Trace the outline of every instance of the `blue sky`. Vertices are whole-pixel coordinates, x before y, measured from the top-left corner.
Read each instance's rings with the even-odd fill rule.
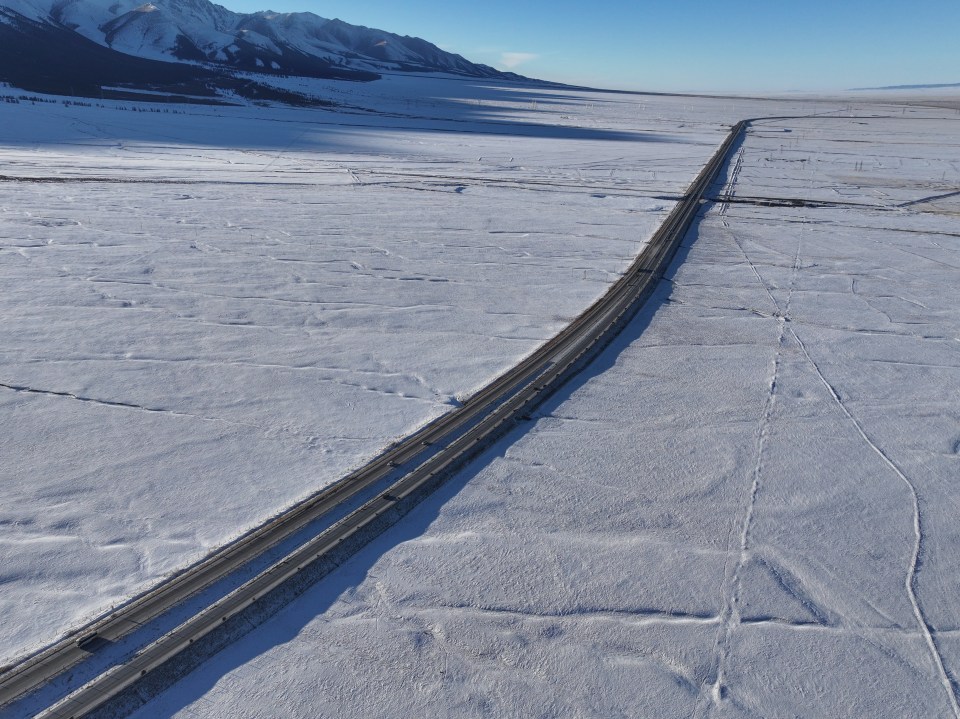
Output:
[[[643,90],[722,91],[838,90],[853,87],[921,83],[960,83],[960,0],[808,0],[801,2],[738,0],[723,2],[696,0],[594,0],[590,2],[526,0],[482,0],[478,2],[447,2],[440,0],[371,0],[366,2],[331,0],[216,0],[233,10],[311,11],[319,15],[399,33],[419,36],[470,59],[538,78],[578,84]]]

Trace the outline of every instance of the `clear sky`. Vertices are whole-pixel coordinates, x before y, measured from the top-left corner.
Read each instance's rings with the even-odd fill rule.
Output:
[[[234,10],[310,11],[319,15],[406,35],[415,35],[472,60],[538,78],[576,84],[644,90],[741,91],[839,90],[855,87],[924,83],[960,83],[960,0],[732,0],[727,2],[699,0],[478,0],[470,3],[434,0],[214,0]]]

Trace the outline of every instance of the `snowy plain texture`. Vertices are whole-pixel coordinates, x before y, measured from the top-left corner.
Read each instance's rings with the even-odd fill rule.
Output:
[[[139,717],[384,717],[411,716],[488,717],[958,717],[954,688],[960,672],[960,537],[957,530],[960,466],[960,197],[959,123],[934,110],[911,110],[894,119],[815,119],[765,123],[750,132],[722,190],[736,201],[711,205],[651,303],[589,371],[411,515],[269,623],[215,658],[140,712]]]
[[[391,78],[371,84],[287,82],[350,106],[341,112],[99,103],[104,107],[0,102],[0,429],[4,457],[0,480],[0,664],[36,649],[225,543],[360,465],[392,441],[443,413],[553,335],[604,291],[629,263],[719,143],[737,109],[735,101],[713,102],[710,114],[690,99],[554,92],[419,78]]]

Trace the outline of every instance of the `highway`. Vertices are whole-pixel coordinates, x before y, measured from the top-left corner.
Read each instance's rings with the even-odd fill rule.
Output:
[[[705,193],[716,178],[741,134],[752,121],[744,120],[736,125],[625,274],[597,301],[555,337],[454,410],[382,453],[370,463],[176,576],[74,634],[0,675],[0,709],[70,672],[104,644],[117,641],[255,560],[333,509],[344,505],[389,478],[398,477],[390,486],[268,568],[125,661],[108,670],[38,716],[82,718],[99,709],[170,662],[271,593],[321,561],[363,529],[410,498],[433,487],[481,451],[559,387],[609,341],[650,295],[698,212]]]

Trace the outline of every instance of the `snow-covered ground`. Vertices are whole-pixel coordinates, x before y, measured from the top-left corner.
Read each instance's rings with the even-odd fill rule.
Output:
[[[590,370],[462,475],[286,610],[142,710],[145,717],[394,717],[398,716],[503,717],[957,717],[956,688],[960,670],[960,537],[956,522],[960,501],[960,194],[960,123],[947,111],[898,109],[895,119],[825,119],[767,122],[754,127],[732,165],[725,190],[735,201],[712,204],[652,302]]]
[[[100,103],[0,103],[0,431],[3,460],[0,479],[0,663],[15,658],[142,590],[356,467],[393,440],[441,414],[547,339],[603,292],[631,260],[739,116],[766,110],[764,103],[536,90],[443,79],[389,78],[372,84],[284,82],[350,106],[343,111]],[[796,102],[793,112],[827,111],[839,107]]]

